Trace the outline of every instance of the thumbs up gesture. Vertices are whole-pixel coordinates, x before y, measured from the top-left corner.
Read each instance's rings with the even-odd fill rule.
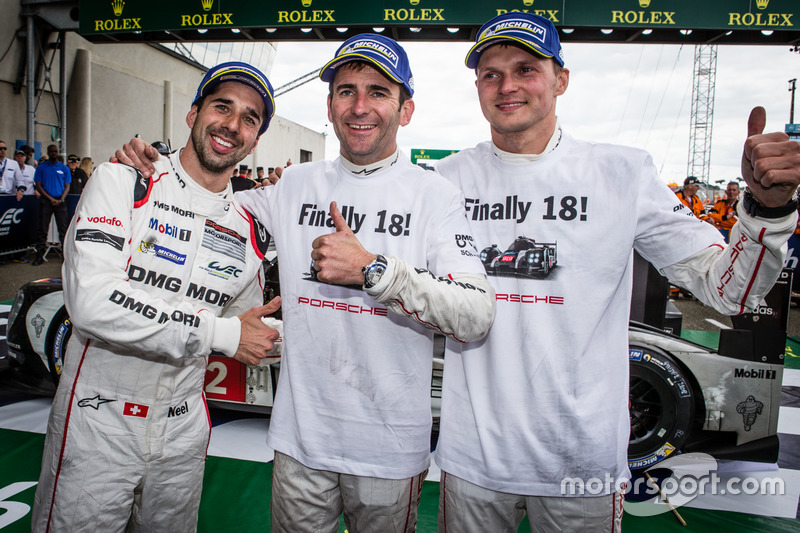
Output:
[[[363,285],[363,275],[361,269],[375,259],[376,255],[365,250],[348,225],[339,210],[335,201],[330,203],[330,214],[335,226],[335,232],[317,237],[312,243],[311,257],[313,261],[313,267],[317,272],[317,279],[324,282],[340,285]]]
[[[748,122],[748,137],[744,146],[741,168],[742,175],[755,199],[765,207],[781,207],[789,203],[795,190],[800,183],[800,143],[790,140],[787,134],[780,132],[763,134],[766,123],[766,113],[763,107],[755,107],[751,112]]]

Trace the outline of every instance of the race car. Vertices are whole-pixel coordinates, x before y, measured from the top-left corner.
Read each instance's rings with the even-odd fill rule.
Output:
[[[54,394],[61,374],[67,344],[72,332],[72,326],[64,303],[61,279],[45,279],[27,283],[18,291],[9,313],[7,328],[8,362],[1,365],[17,384],[32,392],[47,395]],[[267,413],[271,411],[280,370],[280,363],[254,366],[244,364],[230,357],[209,355],[205,380],[205,393],[210,406],[245,411]],[[437,338],[434,344],[431,395],[434,428],[438,428],[438,416],[440,403],[443,366],[444,338]],[[277,259],[264,261],[265,278],[264,300],[269,301],[280,294]],[[272,315],[281,319],[280,310]]]
[[[763,304],[753,313],[733,317],[735,329],[721,331],[719,349],[713,350],[643,323],[631,322],[628,329],[630,373],[629,405],[630,417],[629,467],[635,471],[645,469],[679,452],[705,452],[720,458],[776,462],[779,446],[777,431],[792,272],[785,270]],[[20,289],[10,311],[7,336],[15,379],[39,391],[52,394],[55,390],[72,327],[64,305],[60,279],[32,281]],[[206,395],[212,406],[267,412],[271,409],[280,368],[279,363],[267,366],[245,366],[232,358],[210,356],[205,384]],[[434,345],[431,393],[435,441],[437,430],[444,362],[444,340],[438,336]],[[271,272],[266,290],[269,300],[279,291],[277,276]]]
[[[631,323],[628,332],[630,372],[629,405],[631,426],[628,453],[629,467],[634,471],[645,469],[678,452],[703,452],[718,458],[766,462],[776,462],[779,450],[777,433],[792,275],[790,270],[784,270],[773,288],[754,312],[731,317],[734,328],[721,330],[718,350],[713,350],[644,324]]]
[[[488,275],[507,275],[546,278],[557,263],[557,243],[542,243],[520,235],[505,252],[501,252],[496,243],[480,251],[480,258]]]

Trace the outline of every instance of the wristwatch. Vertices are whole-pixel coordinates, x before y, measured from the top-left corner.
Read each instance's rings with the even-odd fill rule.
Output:
[[[794,196],[791,201],[785,205],[780,207],[767,207],[759,203],[753,196],[748,187],[745,191],[742,201],[743,210],[751,216],[769,219],[782,218],[796,211],[798,207],[798,200]]]
[[[388,262],[384,256],[378,254],[376,258],[370,263],[362,268],[362,272],[364,276],[364,288],[367,289],[374,287],[378,283],[388,267]]]

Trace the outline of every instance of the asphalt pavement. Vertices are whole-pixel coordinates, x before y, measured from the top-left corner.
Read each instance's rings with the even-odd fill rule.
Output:
[[[42,265],[32,266],[35,253],[29,253],[22,257],[14,259],[7,256],[0,256],[0,302],[11,300],[15,297],[18,289],[27,282],[47,278],[61,278],[62,257],[58,251],[52,250],[47,253],[46,260]]]

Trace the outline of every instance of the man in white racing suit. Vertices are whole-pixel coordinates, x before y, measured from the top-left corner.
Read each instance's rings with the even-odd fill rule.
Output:
[[[487,334],[494,315],[494,294],[485,277],[464,213],[463,194],[437,174],[413,165],[397,148],[397,129],[409,123],[413,112],[413,79],[405,51],[392,38],[366,33],[346,40],[319,76],[330,85],[327,110],[341,147],[337,160],[298,164],[276,172],[282,178],[273,186],[237,193],[236,200],[263,222],[274,239],[279,260],[285,337],[280,376],[267,441],[276,451],[271,500],[272,532],[335,532],[342,512],[349,532],[414,532],[422,482],[429,466],[431,422],[430,391],[434,331],[460,342],[476,340]],[[145,168],[144,155],[131,154],[138,167]]]
[[[750,204],[743,202],[727,248],[716,230],[693,216],[659,178],[651,157],[639,149],[578,141],[563,131],[555,116],[556,99],[568,88],[569,72],[565,69],[557,30],[547,18],[525,13],[510,13],[494,18],[482,27],[465,63],[476,71],[478,95],[483,113],[491,126],[491,140],[446,158],[436,168],[463,191],[476,244],[496,292],[497,314],[490,334],[480,342],[448,343],[443,389],[441,431],[435,458],[442,471],[439,532],[514,532],[527,511],[532,531],[620,531],[623,486],[629,477],[626,454],[629,440],[627,327],[630,307],[634,249],[679,285],[722,312],[733,314],[753,309],[776,280],[797,215],[792,193],[800,180],[800,146],[781,133],[760,136],[763,127],[751,123],[742,169],[750,190]],[[586,486],[611,479],[598,494],[564,494],[564,481],[578,480]]]
[[[228,179],[234,166],[254,148],[274,112],[272,89],[265,75],[248,64],[232,62],[216,66],[205,75],[186,120],[192,135],[183,149],[155,163],[156,172],[148,179],[124,164],[101,164],[83,193],[65,242],[64,299],[74,329],[68,345],[58,390],[51,411],[40,480],[36,493],[32,525],[34,531],[195,531],[210,427],[203,387],[207,356],[214,350],[252,365],[269,355],[279,334],[261,319],[278,308],[279,301],[263,307],[261,264],[269,239],[264,227],[234,203]]]

